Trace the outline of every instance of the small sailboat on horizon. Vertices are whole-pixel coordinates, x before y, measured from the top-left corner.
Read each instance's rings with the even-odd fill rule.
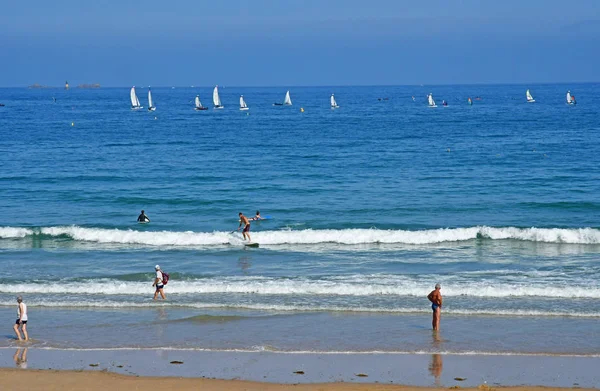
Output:
[[[576,105],[576,101],[574,96],[572,95],[571,95],[570,91],[567,91],[566,98],[566,103],[569,105]]]
[[[155,111],[156,109],[156,108],[153,103],[151,89],[149,86],[148,95],[148,106],[149,104],[148,110],[151,111]]]
[[[130,91],[131,109],[133,110],[137,110],[143,108],[140,103],[135,91],[135,86],[133,86]]]
[[[249,109],[243,97],[243,95],[241,95],[240,98],[240,110],[244,111],[249,110]]]
[[[468,104],[471,105],[473,104],[472,100],[469,96],[468,100]]]
[[[289,89],[286,93],[283,103],[275,103],[272,105],[277,106],[291,106],[292,104],[292,102],[290,96],[290,92]]]
[[[330,101],[331,109],[335,109],[339,108],[339,106],[336,101],[334,97],[334,94],[332,94],[330,98]]]
[[[432,96],[432,94],[431,92],[428,96],[428,107],[432,107],[433,108],[437,107],[437,106]]]
[[[213,94],[213,99],[214,109],[221,109],[224,107],[221,103],[221,102],[218,91],[218,85],[214,87]]]
[[[535,100],[532,96],[529,89],[527,89],[526,94],[527,102],[530,103],[534,103],[535,101]]]
[[[206,107],[202,106],[199,96],[198,94],[195,98],[195,110],[199,110],[197,111],[204,110],[208,110],[208,107]]]

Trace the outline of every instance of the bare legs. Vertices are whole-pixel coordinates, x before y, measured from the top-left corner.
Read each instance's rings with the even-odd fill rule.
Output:
[[[166,298],[164,293],[163,288],[157,288],[155,292],[153,300],[156,300],[158,296],[159,292],[161,296],[164,301]]]
[[[19,330],[19,326],[20,326],[23,333],[24,338],[25,342],[29,340],[27,330],[26,324],[15,324],[13,327],[14,330],[18,340],[20,341],[24,340],[23,339]]]
[[[249,241],[250,243],[251,241],[251,239],[249,233],[250,232],[244,231],[242,232],[243,236],[244,239]]]
[[[437,307],[435,311],[433,313],[432,326],[433,330],[439,330],[440,325],[441,311],[441,307]]]

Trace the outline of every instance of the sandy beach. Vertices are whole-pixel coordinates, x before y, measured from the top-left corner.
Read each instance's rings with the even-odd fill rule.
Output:
[[[417,387],[398,385],[368,384],[336,383],[301,384],[277,384],[232,380],[186,378],[144,377],[128,376],[106,372],[72,371],[38,370],[30,370],[25,373],[17,369],[1,369],[0,373],[3,378],[3,390],[60,390],[64,391],[75,390],[103,391],[107,389],[126,390],[142,390],[153,389],[160,385],[160,389],[175,390],[186,390],[243,391],[283,391],[287,390],[306,391],[361,391],[372,390],[383,391],[387,390],[422,391],[432,391],[442,389],[438,387]],[[522,391],[529,390],[552,391],[564,390],[566,388],[538,387],[523,386],[519,387],[490,387],[485,385],[473,388],[460,388],[464,390],[491,390]],[[580,388],[576,388],[580,390],[587,390]]]

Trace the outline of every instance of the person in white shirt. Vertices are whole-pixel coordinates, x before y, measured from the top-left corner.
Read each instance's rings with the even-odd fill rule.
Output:
[[[18,296],[17,299],[18,305],[17,314],[18,316],[15,323],[13,327],[19,341],[24,341],[18,328],[20,328],[23,334],[25,341],[28,341],[27,322],[28,318],[27,313],[27,305],[23,301],[21,296]]]
[[[163,300],[166,299],[163,289],[164,287],[163,279],[163,275],[159,265],[155,266],[156,275],[155,280],[152,286],[156,286],[156,290],[154,294],[154,298],[152,299],[156,300],[158,296],[159,292]]]

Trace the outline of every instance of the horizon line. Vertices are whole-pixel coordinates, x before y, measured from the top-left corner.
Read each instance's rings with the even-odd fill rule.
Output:
[[[99,83],[82,83],[69,87],[69,89],[84,89],[89,90],[105,88],[129,88],[133,87],[144,88],[213,88],[218,85],[221,88],[299,88],[354,87],[414,87],[447,86],[488,86],[511,85],[541,85],[556,84],[560,85],[565,84],[598,84],[600,81],[578,81],[576,82],[562,81],[560,82],[486,82],[464,83],[439,83],[427,84],[423,83],[407,84],[355,84],[323,85],[237,85],[225,86],[220,84],[202,85],[159,85],[153,86],[137,85],[127,85],[119,86],[113,85],[103,86]],[[0,88],[29,89],[65,89],[65,86],[48,86],[35,83],[27,86],[0,86]],[[98,87],[78,87],[81,85],[98,85]],[[40,87],[31,87],[36,85]]]

